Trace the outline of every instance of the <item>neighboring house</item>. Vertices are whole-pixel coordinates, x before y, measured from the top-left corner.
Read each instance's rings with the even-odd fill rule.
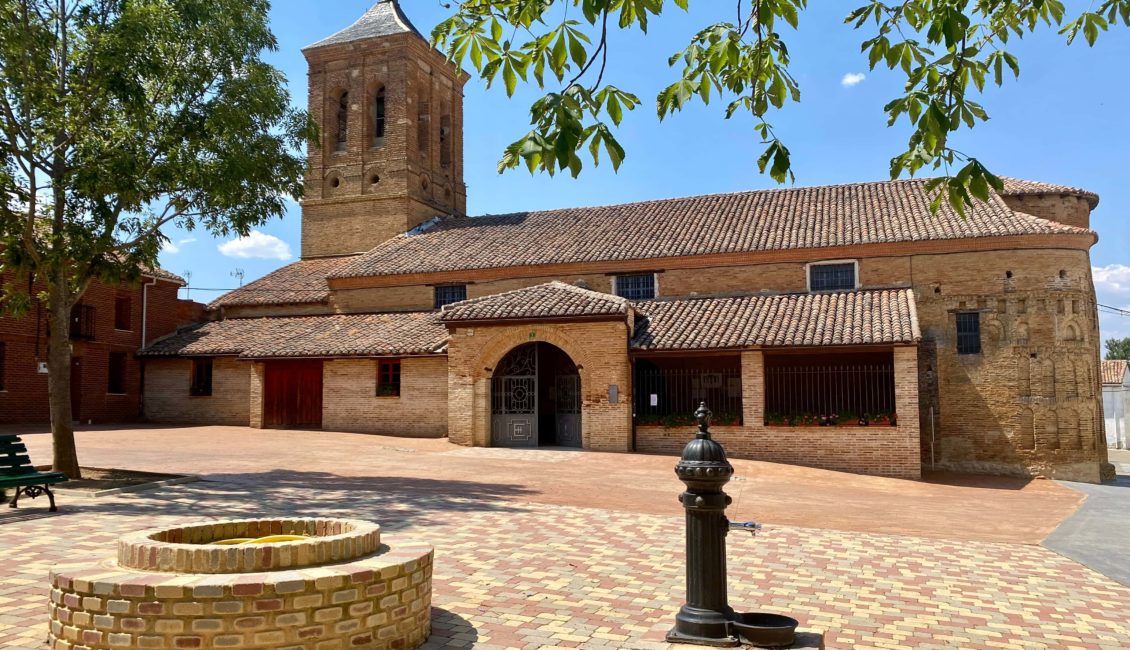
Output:
[[[1097,481],[1106,456],[1100,417],[1097,315],[1089,252],[1098,238],[1088,227],[1098,196],[1075,188],[1009,179],[1003,191],[961,216],[944,206],[934,215],[924,180],[771,190],[471,218],[464,216],[461,89],[467,79],[417,33],[395,2],[385,0],[350,28],[307,49],[310,111],[325,137],[309,150],[311,167],[302,209],[302,259],[210,304],[216,320],[165,339],[146,349],[147,415],[154,420],[440,436],[474,446],[563,445],[610,451],[677,452],[692,434],[691,414],[702,400],[715,412],[715,433],[732,455],[916,479],[926,467]]]
[[[1102,365],[1102,380],[1103,408],[1105,416],[1107,447],[1117,449],[1130,449],[1130,419],[1130,371],[1128,371],[1128,362],[1124,360],[1103,360]]]
[[[94,281],[71,313],[70,336],[72,351],[71,388],[72,413],[76,421],[97,423],[137,420],[141,413],[141,366],[136,357],[136,352],[148,342],[174,332],[177,326],[194,321],[178,319],[178,309],[186,309],[176,297],[184,280],[161,269],[144,275],[140,285],[111,286]],[[48,319],[44,307],[37,301],[23,317],[0,316],[0,423],[49,423],[47,367]]]

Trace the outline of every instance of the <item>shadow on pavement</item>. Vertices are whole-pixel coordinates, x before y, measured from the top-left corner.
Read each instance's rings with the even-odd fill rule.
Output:
[[[420,650],[457,647],[472,647],[479,637],[477,631],[467,619],[457,614],[441,608],[433,607],[431,611],[432,619],[432,633],[427,642],[420,646]]]

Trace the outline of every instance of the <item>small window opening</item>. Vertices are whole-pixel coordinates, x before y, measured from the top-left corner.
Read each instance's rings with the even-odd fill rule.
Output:
[[[1009,271],[1006,271],[1006,278],[1010,279],[1013,278],[1013,273],[1010,269]]]
[[[463,301],[467,299],[467,286],[462,285],[448,285],[436,286],[434,290],[434,305],[437,310],[449,304]]]
[[[384,397],[399,397],[401,389],[401,367],[400,360],[378,360],[378,369],[377,396]]]
[[[373,112],[373,146],[379,146],[385,135],[386,125],[386,113],[387,109],[386,94],[385,88],[382,85],[376,92],[374,97]]]
[[[1066,279],[1067,277],[1067,271],[1065,270],[1060,270],[1059,273],[1059,278],[1062,279]]]
[[[127,331],[132,329],[132,301],[130,296],[117,296],[115,299],[115,307],[114,326],[116,330],[120,330]]]
[[[190,391],[191,396],[205,397],[212,396],[213,360],[209,358],[204,359],[194,359],[192,363]]]
[[[108,383],[107,392],[110,394],[126,394],[126,372],[127,358],[126,353],[120,352],[110,352],[108,360]]]
[[[615,276],[614,287],[616,295],[630,300],[651,300],[657,297],[656,278],[655,273],[636,274]]]
[[[440,130],[439,134],[440,140],[440,149],[441,165],[448,168],[451,165],[452,157],[451,145],[452,141],[451,134],[451,116],[446,113],[446,106],[444,112],[440,119]]]
[[[376,174],[372,174],[370,178],[370,184],[372,185],[376,185],[380,183],[380,176]]]
[[[338,177],[334,177],[331,181],[331,187],[336,188],[340,187],[341,183],[341,179]]]
[[[847,263],[814,264],[809,267],[809,287],[811,291],[834,291],[853,290],[857,287],[856,268],[855,262],[845,262]]]

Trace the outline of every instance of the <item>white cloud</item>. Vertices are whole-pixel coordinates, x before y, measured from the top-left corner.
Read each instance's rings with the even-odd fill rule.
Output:
[[[256,230],[252,230],[250,235],[222,243],[218,247],[219,252],[227,257],[288,260],[292,257],[291,249],[286,242],[274,236],[266,234]]]
[[[1093,275],[1096,291],[1100,296],[1100,302],[1104,296],[1115,296],[1126,297],[1130,296],[1130,267],[1122,264],[1110,264],[1110,265],[1092,268]]]
[[[866,75],[863,73],[846,73],[841,80],[841,85],[844,87],[854,87],[862,82],[866,79]]]
[[[176,254],[181,252],[182,247],[197,241],[195,238],[185,238],[174,243],[173,241],[166,241],[162,247],[162,252],[170,254]]]

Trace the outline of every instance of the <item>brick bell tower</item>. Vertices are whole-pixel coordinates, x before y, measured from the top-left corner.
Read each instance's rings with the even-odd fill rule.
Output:
[[[302,208],[302,258],[307,259],[363,252],[434,217],[466,214],[466,190],[463,179],[462,98],[467,76],[431,46],[406,17],[395,0],[380,0],[352,26],[303,50],[309,66],[309,112],[321,129],[321,145],[309,145],[310,166]]]

